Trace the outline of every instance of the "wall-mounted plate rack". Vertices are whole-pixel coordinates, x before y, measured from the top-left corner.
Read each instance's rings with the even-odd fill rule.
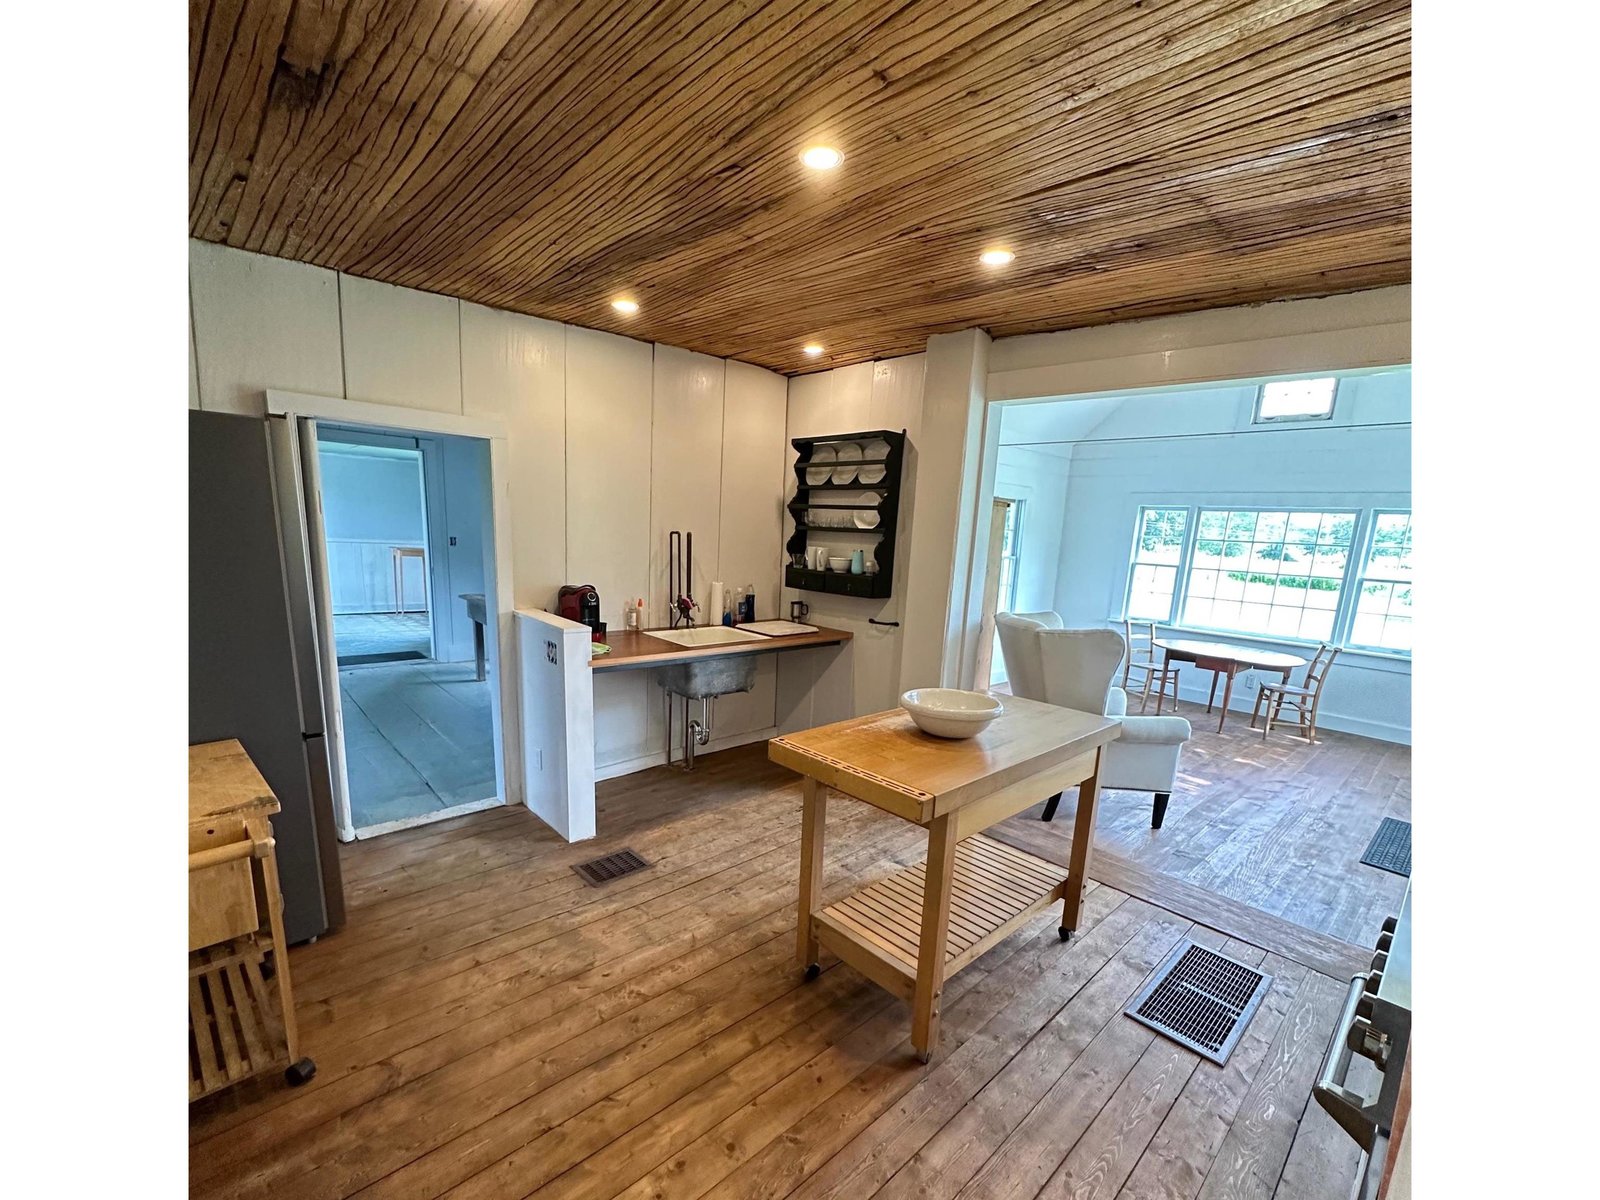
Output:
[[[798,455],[794,467],[797,483],[796,494],[787,507],[794,527],[786,546],[785,585],[790,588],[871,598],[887,598],[892,594],[895,551],[906,437],[904,431],[873,430],[790,440]],[[859,575],[795,566],[792,556],[804,553],[811,544],[829,546],[845,557],[856,548],[865,550],[869,562],[876,561],[877,573]],[[863,447],[876,439],[890,446],[887,455],[848,462],[812,463],[814,451],[820,446],[838,447],[849,442]],[[850,513],[865,507],[877,508],[878,524],[871,528],[812,523],[811,514],[820,510]],[[883,466],[883,478],[870,482],[832,483],[832,471],[849,465],[859,469]],[[870,506],[845,501],[846,493],[875,493],[878,504]],[[813,484],[808,481],[808,467],[820,470],[824,465],[830,469],[829,481]]]

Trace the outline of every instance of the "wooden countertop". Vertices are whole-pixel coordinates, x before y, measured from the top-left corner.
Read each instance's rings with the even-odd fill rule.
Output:
[[[861,800],[921,823],[972,803],[1011,784],[1093,752],[1120,736],[1119,720],[1007,695],[1000,697],[1005,711],[974,738],[956,740],[934,737],[919,730],[903,707],[773,738],[768,743],[771,760]]]
[[[590,666],[596,671],[638,669],[697,659],[777,652],[816,646],[842,644],[854,636],[849,632],[819,627],[815,633],[762,638],[759,642],[754,641],[686,648],[650,635],[655,631],[608,631],[607,640],[612,649],[609,653],[590,659]]]
[[[189,746],[189,818],[192,825],[223,816],[245,816],[277,813],[280,806],[263,777],[237,739]]]

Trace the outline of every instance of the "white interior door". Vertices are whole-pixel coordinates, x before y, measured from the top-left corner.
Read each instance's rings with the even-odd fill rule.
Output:
[[[309,418],[296,418],[296,448],[301,485],[313,608],[318,636],[318,651],[325,711],[326,736],[338,837],[343,841],[355,840],[355,831],[351,809],[338,664],[317,445],[316,420]]]

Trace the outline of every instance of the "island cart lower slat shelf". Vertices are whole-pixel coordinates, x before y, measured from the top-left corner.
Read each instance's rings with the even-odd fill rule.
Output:
[[[1035,914],[1063,898],[1067,881],[1059,866],[979,834],[961,842],[956,849],[945,960],[946,976],[953,975],[1017,929]],[[919,863],[853,893],[812,916],[818,940],[841,959],[882,984],[880,972],[899,979],[890,989],[909,1000],[916,980],[923,911],[926,863]]]

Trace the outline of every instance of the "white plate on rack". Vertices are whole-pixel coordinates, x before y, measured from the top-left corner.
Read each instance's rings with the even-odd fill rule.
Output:
[[[836,466],[832,473],[832,480],[837,486],[854,482],[859,469],[857,465],[863,457],[862,447],[859,443],[845,442],[837,445],[836,452],[836,460],[840,465]]]
[[[886,474],[886,464],[880,462],[861,466],[858,470],[857,478],[861,483],[874,484],[881,482]],[[863,446],[863,457],[867,459],[887,459],[891,449],[888,443],[880,439],[873,439]]]
[[[806,469],[807,484],[820,485],[828,483],[833,473],[832,465],[836,459],[836,451],[832,445],[815,445],[812,450],[808,464],[829,464],[827,465],[808,465]]]

